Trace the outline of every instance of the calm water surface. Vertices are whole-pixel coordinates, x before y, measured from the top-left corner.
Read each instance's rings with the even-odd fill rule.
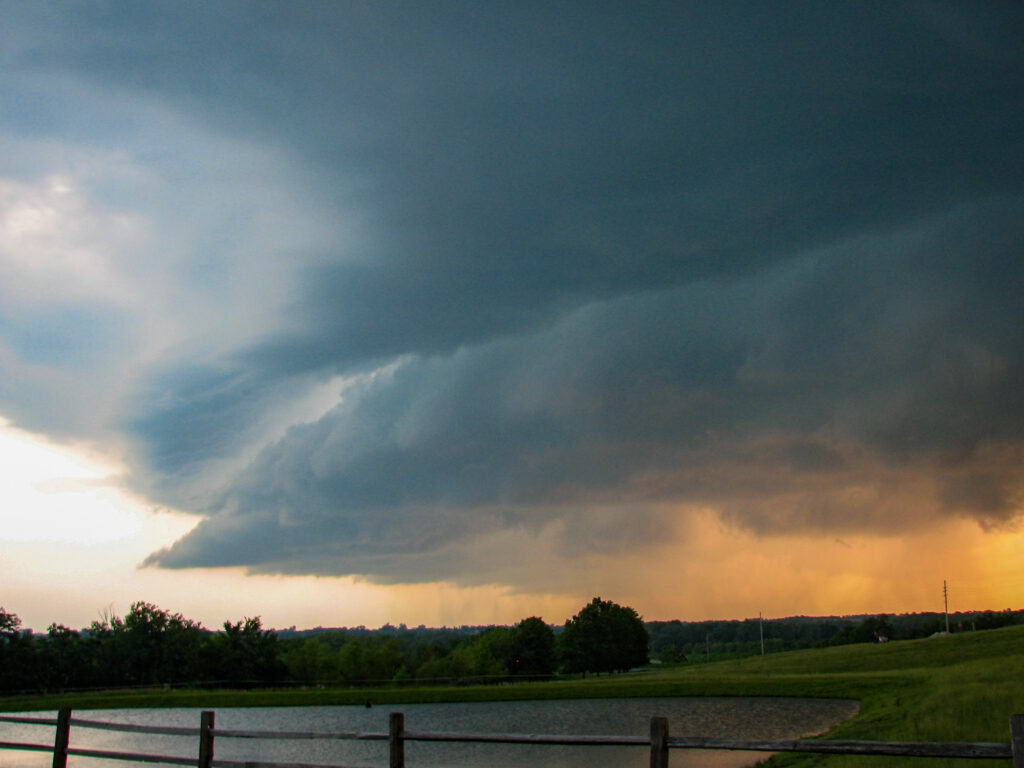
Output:
[[[668,717],[670,735],[748,738],[792,738],[819,733],[857,712],[855,701],[784,698],[706,698],[701,697],[391,705],[368,708],[361,706],[228,708],[216,709],[216,727],[224,729],[387,732],[389,711],[404,711],[407,730],[427,731],[629,735],[648,737],[651,716]],[[556,768],[641,768],[649,764],[649,750],[642,747],[560,747],[533,745],[458,744],[406,742],[406,763],[413,768],[468,766],[499,768],[528,765]],[[387,766],[387,742],[350,741],[261,741],[220,738],[215,743],[216,759],[282,761],[358,766]],[[197,738],[118,733],[71,727],[71,747],[164,754],[194,757],[197,752]],[[77,717],[114,722],[198,727],[200,709],[178,709],[75,711]],[[765,753],[672,750],[670,761],[675,768],[739,768],[765,758]],[[53,728],[0,723],[0,740],[52,744]],[[50,754],[0,750],[0,768],[48,768]],[[71,756],[71,768],[117,768],[134,764]],[[52,718],[56,713],[37,713]]]

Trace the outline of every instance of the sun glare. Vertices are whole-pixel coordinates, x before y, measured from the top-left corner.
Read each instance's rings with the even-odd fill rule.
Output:
[[[0,510],[0,540],[11,542],[73,542],[86,545],[120,540],[138,534],[142,521],[128,506],[122,495],[112,483],[117,470],[73,449],[52,444],[12,427],[5,421],[0,421],[0,482],[4,490],[4,504]]]

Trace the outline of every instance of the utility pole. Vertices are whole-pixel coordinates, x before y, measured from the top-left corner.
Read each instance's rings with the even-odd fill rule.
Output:
[[[763,614],[759,611],[759,627],[760,633],[761,655],[764,656],[765,654],[764,640],[763,629]]]
[[[949,634],[950,630],[949,624],[948,601],[948,588],[946,580],[944,580],[943,585],[944,604],[945,620],[946,633]]]
[[[710,661],[710,647],[709,634],[706,634],[706,658],[709,663]]]

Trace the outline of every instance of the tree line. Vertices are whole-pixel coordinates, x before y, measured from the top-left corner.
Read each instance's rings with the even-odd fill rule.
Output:
[[[182,616],[143,602],[134,603],[125,617],[108,616],[78,631],[53,623],[44,634],[23,630],[18,616],[0,608],[0,692],[46,691],[164,685],[237,687],[299,685],[346,686],[415,683],[458,684],[543,679],[562,674],[606,673],[634,668],[653,661],[666,665],[703,662],[759,654],[763,645],[765,653],[841,644],[924,637],[945,630],[945,615],[937,613],[760,620],[687,622],[679,621],[643,622],[634,609],[596,598],[560,627],[550,626],[537,617],[525,618],[513,626],[444,628],[440,629],[398,627],[272,631],[264,628],[259,617],[226,622],[216,632]],[[950,613],[951,631],[983,630],[1024,622],[1024,611]]]
[[[595,597],[557,631],[537,617],[525,618],[513,626],[480,628],[476,631],[407,631],[398,633],[325,631],[303,637],[280,637],[277,632],[263,628],[260,617],[225,622],[220,631],[210,631],[198,623],[145,602],[135,602],[125,617],[106,617],[79,631],[53,623],[43,635],[22,630],[19,617],[0,608],[0,692],[52,691],[165,685],[239,687],[295,685],[377,685],[391,683],[467,683],[546,679],[558,673],[621,672],[648,662],[648,636],[642,620],[634,609]]]

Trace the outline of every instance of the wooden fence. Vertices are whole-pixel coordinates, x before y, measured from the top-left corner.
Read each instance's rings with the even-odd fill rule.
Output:
[[[389,742],[389,768],[405,768],[405,743],[409,741],[587,746],[636,746],[650,749],[650,768],[668,768],[670,749],[703,749],[924,757],[989,759],[1011,759],[1015,768],[1024,768],[1024,714],[1010,717],[1010,743],[968,742],[941,743],[929,742],[893,742],[807,739],[781,740],[751,740],[669,736],[667,718],[651,717],[649,736],[555,735],[527,734],[427,732],[406,730],[402,712],[391,712],[388,733],[263,731],[216,729],[214,711],[202,711],[198,728],[120,724],[72,717],[71,709],[63,708],[55,718],[20,716],[0,716],[0,722],[52,726],[56,729],[53,744],[24,743],[0,741],[0,749],[52,752],[52,768],[66,768],[68,756],[85,757],[213,768],[353,768],[347,766],[255,761],[230,761],[214,759],[215,738],[293,740],[373,740]],[[198,741],[197,757],[186,757],[73,748],[69,740],[71,726],[124,732],[195,737]]]

